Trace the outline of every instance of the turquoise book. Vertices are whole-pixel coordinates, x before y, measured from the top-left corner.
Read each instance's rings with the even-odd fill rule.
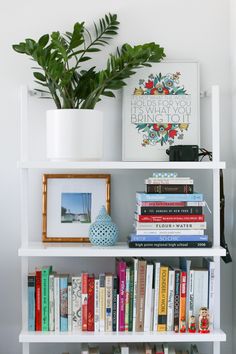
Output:
[[[42,269],[41,275],[42,297],[42,331],[49,331],[49,276],[52,271],[52,266],[44,266]]]
[[[68,331],[68,276],[61,276],[60,279],[60,330],[63,332]]]
[[[196,193],[190,194],[150,194],[142,192],[137,192],[136,195],[136,200],[139,202],[163,202],[161,201],[168,202],[202,202],[203,200],[203,194]]]
[[[35,274],[29,274],[28,277],[28,330],[31,331],[35,331]]]

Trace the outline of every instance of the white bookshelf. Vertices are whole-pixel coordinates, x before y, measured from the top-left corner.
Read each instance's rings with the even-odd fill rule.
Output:
[[[62,161],[58,162],[46,161],[35,161],[29,160],[28,135],[29,124],[28,119],[28,90],[24,86],[21,91],[21,160],[17,163],[20,170],[21,190],[21,245],[17,253],[21,258],[22,311],[22,329],[18,339],[22,344],[22,354],[30,354],[30,343],[111,343],[176,342],[209,342],[213,343],[213,354],[220,354],[220,342],[226,341],[226,335],[220,328],[220,257],[225,255],[225,250],[220,247],[220,220],[219,169],[225,169],[225,163],[220,161],[219,122],[219,86],[212,86],[212,120],[214,120],[214,131],[212,128],[212,142],[213,162],[134,162],[112,161],[96,161],[84,162]],[[170,332],[125,333],[121,332],[109,333],[95,333],[91,332],[75,333],[29,332],[27,328],[28,310],[27,293],[27,277],[29,269],[29,261],[34,257],[46,258],[61,257],[65,263],[65,258],[74,257],[83,258],[96,257],[100,259],[110,257],[136,257],[201,257],[208,256],[214,258],[216,269],[216,281],[214,323],[214,330],[207,334],[174,333]],[[41,170],[48,170],[79,171],[88,170],[96,172],[100,170],[105,170],[112,174],[116,171],[132,171],[136,172],[146,170],[208,170],[212,174],[213,216],[213,247],[208,249],[201,248],[147,249],[130,249],[123,241],[112,247],[96,247],[89,244],[75,244],[71,243],[55,244],[36,242],[32,242],[29,230],[29,203],[28,196],[29,190],[30,170]]]

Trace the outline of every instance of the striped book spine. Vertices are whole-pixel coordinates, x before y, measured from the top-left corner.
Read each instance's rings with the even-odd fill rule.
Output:
[[[72,330],[78,331],[82,331],[82,281],[81,276],[76,276],[78,277],[72,277],[72,325]]]

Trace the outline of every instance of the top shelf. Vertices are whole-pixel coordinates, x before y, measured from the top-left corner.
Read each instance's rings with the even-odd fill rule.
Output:
[[[18,161],[18,167],[24,169],[62,169],[69,170],[67,169],[90,170],[149,170],[161,170],[165,169],[169,170],[188,169],[200,169],[204,170],[223,169],[226,167],[225,162],[218,161],[216,162],[213,161],[205,162],[150,162],[108,161]]]

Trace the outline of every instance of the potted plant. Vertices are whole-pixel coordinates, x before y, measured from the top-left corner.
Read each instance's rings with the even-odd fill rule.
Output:
[[[164,49],[154,42],[133,46],[125,44],[113,54],[108,57],[105,68],[99,71],[93,64],[89,69],[83,67],[84,63],[92,59],[90,55],[101,50],[103,46],[107,45],[113,36],[117,35],[119,24],[116,14],[109,14],[101,18],[91,32],[86,28],[84,22],[76,22],[72,31],[62,34],[58,31],[43,35],[38,41],[31,39],[13,45],[14,50],[19,53],[28,55],[31,59],[37,63],[37,67],[33,67],[33,73],[36,83],[42,86],[38,91],[54,100],[57,109],[47,111],[47,157],[51,159],[94,160],[102,158],[103,122],[102,112],[94,109],[97,103],[101,100],[101,96],[115,97],[113,90],[120,90],[125,84],[125,80],[135,73],[140,67],[151,66],[151,62],[158,62],[165,56]],[[87,133],[92,144],[88,143]]]

